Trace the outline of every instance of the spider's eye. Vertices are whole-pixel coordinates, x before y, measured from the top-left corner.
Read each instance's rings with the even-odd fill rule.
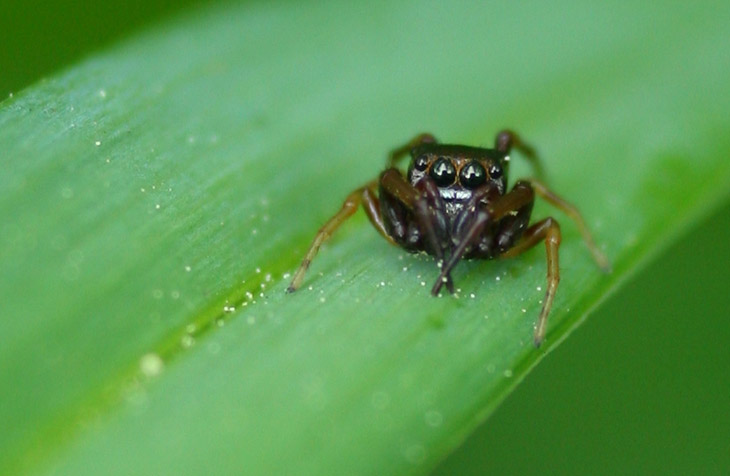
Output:
[[[503,171],[501,167],[497,164],[492,164],[494,165],[491,165],[489,170],[490,178],[493,179],[498,179],[502,177],[503,173]]]
[[[424,154],[425,155],[421,155],[414,160],[413,164],[415,169],[419,171],[425,171],[428,165],[428,157]]]
[[[476,161],[471,161],[462,168],[460,172],[460,182],[464,187],[475,189],[486,182],[486,171],[480,163]]]
[[[447,186],[453,183],[455,178],[456,172],[454,167],[450,160],[440,156],[433,164],[430,171],[430,175],[434,180],[437,186],[442,187]]]

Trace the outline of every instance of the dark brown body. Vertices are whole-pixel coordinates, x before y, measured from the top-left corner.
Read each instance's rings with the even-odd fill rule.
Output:
[[[576,222],[596,262],[608,270],[608,262],[595,245],[577,209],[534,179],[517,181],[510,191],[506,191],[510,151],[514,148],[520,151],[539,168],[534,151],[510,130],[498,133],[493,149],[438,144],[432,135],[423,133],[390,154],[389,165],[376,181],[369,182],[348,195],[340,211],[320,229],[287,290],[291,293],[299,287],[306,271],[322,243],[362,204],[372,224],[388,241],[411,252],[424,252],[437,258],[441,272],[432,289],[435,296],[444,284],[451,293],[455,292],[450,273],[460,260],[470,258],[485,259],[514,257],[544,240],[547,254],[547,288],[534,336],[535,345],[539,346],[545,336],[547,319],[559,280],[558,250],[561,239],[559,223],[550,216],[529,226],[530,217],[536,193],[566,213]],[[409,152],[411,159],[406,175],[395,167],[396,163]]]
[[[445,251],[453,249],[464,235],[476,216],[476,209],[493,202],[505,194],[509,160],[506,154],[497,150],[455,145],[444,145],[432,143],[424,143],[411,150],[412,159],[406,178],[410,185],[423,193],[433,216],[433,221],[440,248]],[[424,252],[436,256],[440,255],[429,244],[414,213],[382,186],[382,179],[379,191],[381,213],[386,230],[398,245],[411,252]],[[510,248],[515,241],[520,238],[529,221],[532,205],[531,201],[519,208],[515,215],[506,216],[497,222],[489,223],[474,242],[467,249],[463,258],[492,259]],[[431,176],[435,164],[443,166],[445,162],[454,169],[454,179],[449,184],[439,183]],[[480,183],[474,184],[474,180],[461,180],[467,170],[481,170],[484,176]],[[418,170],[414,164],[420,157],[427,165],[424,170]],[[475,177],[473,173],[466,177]]]

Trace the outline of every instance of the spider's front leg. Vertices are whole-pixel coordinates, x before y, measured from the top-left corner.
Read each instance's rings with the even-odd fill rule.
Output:
[[[490,225],[499,223],[503,218],[505,224],[496,237],[496,244],[500,249],[509,245],[509,239],[517,234],[527,221],[534,201],[534,191],[527,181],[518,181],[510,192],[497,198],[492,202],[485,205],[479,203],[463,225],[456,245],[448,261],[444,265],[440,274],[431,291],[433,295],[438,295],[445,277],[456,265],[470,249],[478,243],[483,233]]]
[[[394,168],[390,168],[381,174],[380,181],[380,196],[382,207],[382,212],[389,232],[396,241],[407,249],[419,249],[418,244],[422,237],[428,250],[443,264],[450,247],[447,217],[444,204],[441,198],[436,184],[428,177],[421,180],[414,186],[407,182],[400,171]],[[454,292],[453,283],[449,272],[444,274],[444,281],[449,291]],[[407,213],[415,219],[415,226],[409,226],[409,221],[406,217]]]
[[[357,211],[358,206],[362,205],[369,219],[378,232],[391,243],[396,244],[386,231],[381,215],[379,202],[375,194],[376,181],[374,180],[355,190],[348,195],[339,211],[319,230],[309,248],[300,266],[295,273],[290,285],[286,291],[290,293],[298,289],[302,282],[305,274],[323,242],[327,240],[343,223]]]

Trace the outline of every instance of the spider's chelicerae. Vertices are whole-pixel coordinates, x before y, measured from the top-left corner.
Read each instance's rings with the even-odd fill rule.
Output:
[[[547,320],[559,280],[558,250],[561,240],[560,225],[551,216],[529,225],[530,218],[536,194],[567,214],[576,224],[596,263],[605,270],[609,269],[608,261],[595,244],[583,219],[575,207],[554,193],[537,179],[521,179],[507,192],[507,176],[511,149],[516,149],[528,158],[535,167],[539,166],[534,150],[512,131],[504,130],[497,135],[493,149],[455,145],[439,144],[431,134],[423,133],[390,153],[387,169],[381,173],[379,179],[370,181],[347,196],[341,209],[319,230],[287,290],[292,293],[300,286],[306,271],[324,241],[362,205],[373,226],[386,240],[411,252],[425,252],[437,258],[441,271],[430,292],[437,296],[442,286],[454,293],[451,271],[461,259],[481,259],[510,258],[520,254],[544,240],[547,254],[547,287],[534,335],[534,344],[539,346],[545,338]],[[406,176],[396,167],[396,163],[410,152],[411,160]]]

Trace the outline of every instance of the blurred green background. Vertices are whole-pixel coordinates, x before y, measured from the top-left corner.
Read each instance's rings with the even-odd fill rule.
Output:
[[[70,65],[92,51],[175,11],[201,2],[197,0],[140,0],[97,2],[90,1],[36,0],[3,0],[0,4],[0,96],[4,97],[63,67]]]
[[[730,474],[730,338],[728,285],[730,281],[730,206],[725,206],[680,240],[607,301],[577,332],[538,366],[477,433],[441,465],[436,474],[526,474],[530,473],[609,474]],[[0,11],[0,95],[5,96],[74,63],[83,56],[197,1],[113,1],[105,2],[4,2]]]

